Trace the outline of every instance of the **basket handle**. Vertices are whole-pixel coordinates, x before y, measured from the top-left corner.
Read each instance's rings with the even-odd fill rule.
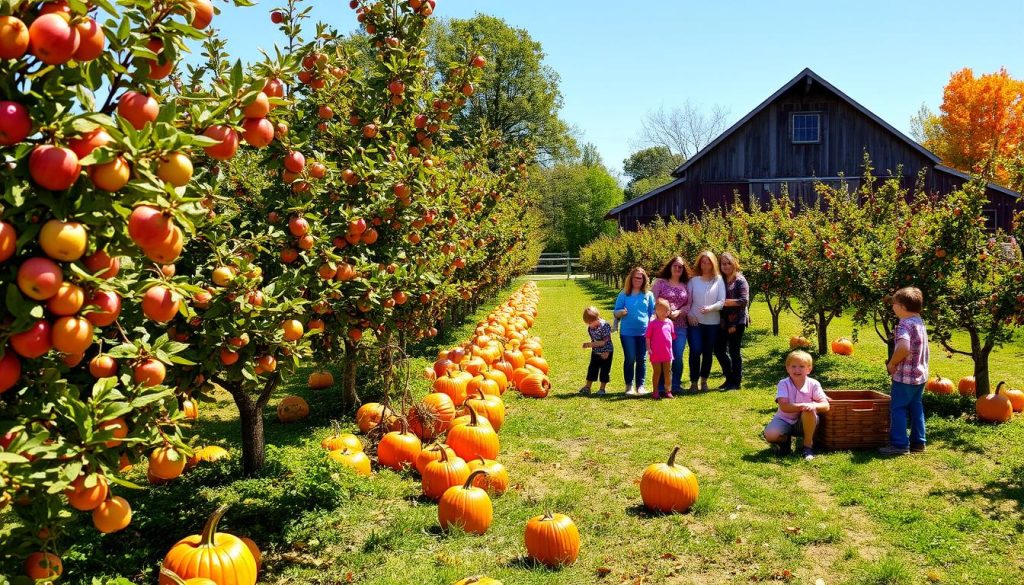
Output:
[[[871,412],[875,410],[873,406],[869,408],[865,408],[857,409],[858,408],[851,409],[851,412]]]

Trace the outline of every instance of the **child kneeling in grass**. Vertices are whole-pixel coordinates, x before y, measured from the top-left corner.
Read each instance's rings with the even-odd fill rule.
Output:
[[[829,411],[829,402],[819,382],[809,376],[813,369],[813,357],[805,351],[798,350],[792,352],[787,356],[785,364],[788,376],[778,383],[776,401],[778,405],[778,411],[763,431],[764,439],[774,447],[781,456],[791,453],[791,436],[796,435],[803,435],[803,454],[806,461],[814,459],[813,440],[818,423],[818,413]]]

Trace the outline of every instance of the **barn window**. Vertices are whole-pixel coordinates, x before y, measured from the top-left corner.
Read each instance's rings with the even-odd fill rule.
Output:
[[[820,142],[820,113],[794,113],[792,116],[792,139],[793,143],[816,143]]]

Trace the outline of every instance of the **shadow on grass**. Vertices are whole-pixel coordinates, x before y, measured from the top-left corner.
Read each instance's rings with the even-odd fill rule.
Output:
[[[560,571],[560,567],[549,567],[532,559],[525,555],[520,555],[504,563],[505,568],[511,568],[527,570],[541,570],[549,572],[556,573]]]
[[[671,512],[654,511],[647,508],[641,503],[640,503],[627,507],[625,511],[627,515],[643,519],[651,519],[661,517],[678,515],[677,513]],[[686,512],[691,512],[692,508]]]
[[[597,280],[590,279],[586,280],[580,280],[576,281],[580,287],[591,297],[598,300],[597,307],[610,312],[614,309],[615,299],[620,291],[619,289],[610,287]]]
[[[1015,504],[1018,511],[1024,506],[1024,463],[1013,466],[1001,476],[987,482],[983,486],[952,489],[945,491],[945,495],[958,498],[962,501],[977,501],[979,494],[984,494],[982,507],[989,517],[998,517],[1005,516],[1007,509],[1007,504]],[[1024,521],[1019,520],[1014,523],[1017,534],[1024,534]]]

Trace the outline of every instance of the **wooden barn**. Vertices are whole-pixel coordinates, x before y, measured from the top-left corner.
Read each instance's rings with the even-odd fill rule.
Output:
[[[819,182],[837,184],[844,179],[855,189],[863,172],[864,153],[868,153],[876,176],[884,178],[898,174],[908,188],[914,185],[920,170],[925,170],[926,189],[934,193],[949,193],[970,179],[967,175],[943,165],[938,157],[853,100],[809,69],[805,69],[690,159],[673,171],[673,181],[612,209],[605,218],[617,220],[620,229],[632,230],[657,218],[698,216],[705,207],[713,208],[731,204],[736,192],[747,203],[752,197],[764,202],[773,194],[781,193],[784,185],[797,204],[808,204],[816,198],[814,183]],[[991,227],[1009,228],[1014,212],[1024,208],[1022,194],[990,183],[986,192],[991,205],[985,210]]]

